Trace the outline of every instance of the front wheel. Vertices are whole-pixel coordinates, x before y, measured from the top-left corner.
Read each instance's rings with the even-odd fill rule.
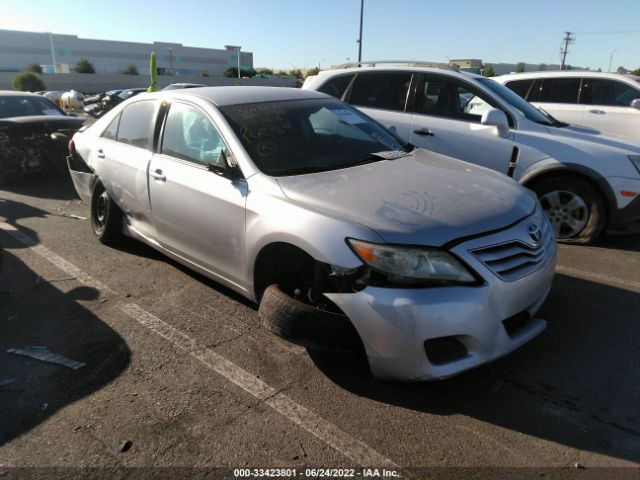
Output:
[[[97,182],[93,188],[91,206],[91,223],[94,233],[99,240],[104,243],[108,243],[122,238],[122,213],[120,209],[111,198],[101,182]]]
[[[589,243],[594,241],[601,233],[605,225],[605,204],[599,192],[586,182],[575,178],[558,177],[547,179],[533,185],[532,190],[537,194],[539,201],[553,228],[557,239],[567,243]]]

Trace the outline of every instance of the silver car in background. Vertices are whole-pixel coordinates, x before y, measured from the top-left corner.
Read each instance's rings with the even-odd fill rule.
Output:
[[[322,93],[282,88],[242,87],[213,87],[142,94],[122,104],[89,128],[75,135],[69,147],[69,168],[78,193],[91,207],[91,222],[95,233],[104,243],[124,234],[139,240],[260,304],[259,316],[272,332],[312,348],[350,349],[364,348],[374,377],[381,379],[426,380],[446,378],[503,356],[538,335],[547,324],[534,316],[550,290],[555,268],[556,248],[552,230],[534,195],[502,174],[420,149],[410,152],[382,127],[352,107]]]

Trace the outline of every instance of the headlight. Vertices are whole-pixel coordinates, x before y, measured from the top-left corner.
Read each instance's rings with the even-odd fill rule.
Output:
[[[634,165],[640,174],[640,155],[629,155],[628,157]]]
[[[347,239],[348,243],[356,255],[373,270],[386,276],[389,281],[396,284],[429,284],[434,285],[457,284],[470,284],[478,281],[461,262],[446,252],[438,249],[426,247],[412,247],[375,244],[353,239]]]

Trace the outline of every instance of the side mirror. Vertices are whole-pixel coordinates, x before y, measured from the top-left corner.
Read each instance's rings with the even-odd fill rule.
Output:
[[[226,153],[224,149],[221,149],[215,162],[215,163],[208,165],[208,169],[217,175],[218,175],[233,181],[237,179],[241,178],[241,173],[234,158]]]
[[[633,100],[632,100],[630,104],[630,107],[635,109],[640,110],[640,98],[638,98]]]
[[[492,108],[483,113],[480,124],[484,125],[496,127],[498,135],[503,138],[508,135],[509,129],[508,119],[506,115],[502,110],[496,108]]]

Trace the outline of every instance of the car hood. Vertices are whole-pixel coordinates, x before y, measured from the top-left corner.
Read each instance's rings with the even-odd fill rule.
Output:
[[[37,126],[47,128],[73,128],[78,129],[82,126],[86,119],[82,117],[77,117],[58,115],[36,115],[32,116],[9,117],[0,119],[0,126],[29,127]]]
[[[608,152],[615,152],[625,154],[636,154],[640,153],[640,142],[631,139],[611,136],[602,134],[597,130],[573,125],[561,128],[553,127],[546,127],[546,129],[553,137],[564,139],[576,147],[589,152],[599,151]]]
[[[276,178],[284,194],[290,200],[308,209],[343,220],[359,223],[372,229],[387,242],[439,246],[458,238],[482,233],[507,226],[530,214],[537,204],[534,196],[505,175],[445,156],[419,149],[404,157],[394,160],[385,160],[360,166],[326,172]]]

